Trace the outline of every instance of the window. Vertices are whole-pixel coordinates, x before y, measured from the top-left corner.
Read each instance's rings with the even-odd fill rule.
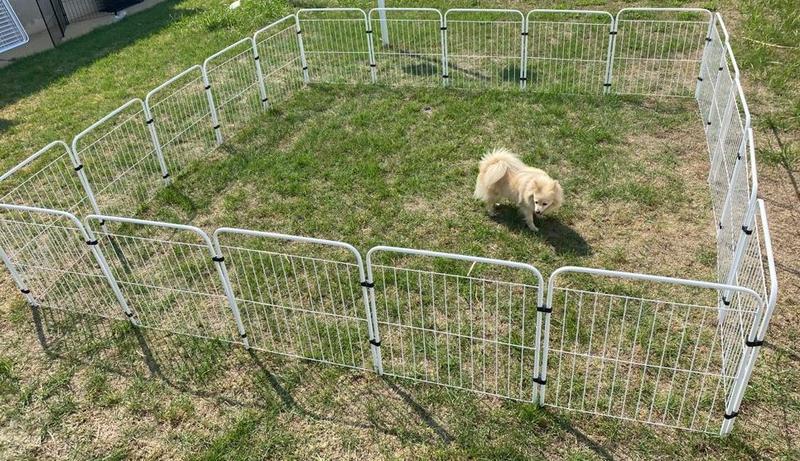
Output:
[[[0,0],[0,54],[11,49],[24,44],[28,42],[29,38],[22,25],[7,0]]]

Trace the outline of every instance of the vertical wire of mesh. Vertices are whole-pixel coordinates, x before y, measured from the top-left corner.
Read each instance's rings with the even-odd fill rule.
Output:
[[[419,86],[434,87],[442,85],[442,18],[440,12],[426,9],[405,9],[399,10],[388,9],[384,10],[372,10],[369,15],[372,31],[380,32],[380,11],[385,12],[388,42],[384,43],[378,33],[374,40],[374,55],[378,82],[389,86]]]
[[[77,136],[73,141],[73,149],[85,167],[86,174],[103,212],[111,214],[132,215],[136,213],[140,205],[147,202],[161,185],[162,174],[147,125],[142,100],[134,99]]]
[[[378,328],[381,336],[381,350],[384,374],[522,401],[532,401],[535,397],[534,369],[537,356],[535,350],[538,285],[518,281],[510,281],[500,278],[466,275],[462,269],[444,270],[422,268],[411,261],[395,260],[381,264],[371,263]],[[443,260],[431,263],[436,266],[449,261]]]
[[[359,265],[352,254],[334,250],[330,246],[318,244],[305,249],[286,242],[276,242],[262,236],[250,236],[233,231],[217,232],[221,253],[225,258],[232,289],[252,348],[288,356],[371,371],[371,359],[365,302],[363,298]]]
[[[622,10],[617,16],[617,34],[614,59],[614,80],[611,90],[619,94],[629,94],[659,96],[693,97],[705,45],[709,22],[707,15],[701,13],[662,11],[631,10]]]
[[[242,127],[262,110],[258,85],[258,76],[255,64],[252,39],[246,38],[209,57],[203,65],[207,73],[215,103],[222,132],[228,135],[234,133]]]
[[[445,17],[447,31],[448,85],[458,88],[500,88],[519,85],[521,74],[522,37],[524,17],[521,12],[514,10],[499,12],[476,10],[449,10]]]
[[[168,170],[173,176],[182,172],[193,162],[202,158],[215,147],[215,142],[211,119],[200,66],[193,66],[149,93],[145,101],[150,111],[166,165]]]
[[[3,208],[0,212],[0,245],[29,290],[36,304],[41,307],[65,310],[115,319],[126,319],[105,277],[93,256],[80,227],[71,219],[63,215]]]
[[[354,83],[367,83],[371,80],[370,71],[370,54],[367,35],[365,12],[361,10],[345,9],[329,9],[325,10],[302,10],[298,11],[310,82],[331,84]]]
[[[723,325],[718,325],[716,294],[692,295],[690,299],[706,301],[701,303],[679,301],[677,296],[666,296],[662,299],[624,294],[626,290],[586,290],[570,287],[570,282],[552,287],[552,314],[548,358],[548,389],[546,405],[587,413],[694,431],[717,433],[737,372],[737,367],[744,351],[747,328],[754,320],[759,301],[755,298],[739,302],[747,296],[737,294]],[[651,292],[671,287],[659,287]]]
[[[609,44],[611,39],[610,32],[613,18],[610,14],[594,12],[581,13],[571,12],[538,11],[534,10],[528,14],[527,67],[527,84],[532,91],[552,93],[577,94],[603,94]]]
[[[155,329],[180,334],[237,343],[241,342],[211,253],[213,249],[195,232],[175,227],[165,223],[161,225],[135,224],[116,222],[111,217],[104,217],[106,230],[95,230],[100,247],[121,290],[131,309],[135,312],[142,327]],[[90,218],[90,223],[97,224],[100,218]]]
[[[295,16],[288,16],[257,32],[254,36],[255,43],[258,50],[262,74],[264,79],[269,104],[279,104],[289,99],[303,84],[301,56],[295,27]]]

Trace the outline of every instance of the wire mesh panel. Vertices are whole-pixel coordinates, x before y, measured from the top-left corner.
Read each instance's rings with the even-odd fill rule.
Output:
[[[542,403],[565,409],[703,432],[719,432],[746,348],[744,343],[764,303],[755,292],[740,288],[733,291],[734,302],[726,308],[725,321],[718,323],[718,299],[726,286],[722,285],[583,268],[567,267],[556,270],[549,280],[548,305],[552,310],[545,328],[544,370],[548,390]]]
[[[678,9],[626,8],[618,13],[616,19],[616,35],[611,90],[620,94],[630,94],[691,97],[695,95],[701,63],[711,20],[711,13],[706,10]]]
[[[105,222],[104,229],[96,232],[100,248],[106,256],[110,269],[131,309],[135,311],[142,326],[181,334],[233,342],[241,342],[234,315],[228,302],[210,240],[204,232],[195,227],[107,216],[90,215],[86,220],[89,226],[97,229],[100,222]]]
[[[536,309],[541,303],[542,277],[534,267],[524,264],[458,255],[377,246],[367,254],[368,274],[374,285],[374,304],[381,341],[382,366],[385,374],[453,387],[516,400],[530,401],[536,398],[537,386],[534,379],[538,371],[538,337],[541,315]]]
[[[371,369],[370,330],[368,323],[366,293],[360,283],[365,280],[360,256],[354,248],[344,243],[238,229],[223,228],[215,231],[215,241],[226,261],[232,288],[252,347],[280,354],[361,369]]]
[[[39,306],[117,319],[126,319],[122,307],[118,302],[89,244],[90,239],[79,220],[72,214],[58,211],[0,204],[0,252],[4,253],[4,260],[14,275],[19,277],[20,289]]]
[[[150,92],[144,100],[152,117],[160,148],[170,174],[174,176],[184,170],[189,163],[201,158],[215,147],[213,127],[208,103],[204,88],[202,70],[201,66],[192,66]]]
[[[102,211],[107,213],[126,214],[134,214],[140,205],[147,202],[162,182],[162,170],[157,157],[151,135],[147,127],[143,101],[134,99],[109,114],[76,136],[72,142],[72,149],[76,156],[84,165],[86,174]]]
[[[548,10],[533,10],[527,14],[527,86],[536,91],[562,93],[581,93],[598,94],[603,93],[610,48],[613,16],[606,12],[588,12]]]
[[[205,60],[203,67],[210,85],[219,119],[220,129],[229,135],[233,133],[261,111],[262,105],[260,100],[258,75],[254,57],[253,42],[251,38],[245,38],[216,53]]]
[[[390,85],[442,86],[443,63],[443,16],[438,10],[423,8],[385,8],[370,10],[369,17],[374,39],[374,56],[378,82]],[[386,34],[382,34],[381,24],[382,18],[385,18]]]
[[[368,20],[364,10],[345,8],[329,8],[325,9],[306,9],[297,11],[308,70],[309,81],[317,83],[366,83],[371,81],[370,64],[370,47],[367,33]]]
[[[63,210],[78,214],[84,214],[92,211],[90,200],[75,169],[75,165],[69,146],[62,141],[55,141],[23,161],[0,177],[0,191],[3,195],[0,199],[3,203],[25,205],[43,208],[49,208]]]
[[[522,74],[522,40],[525,15],[516,10],[451,9],[445,13],[447,62],[446,69],[447,83],[455,87],[470,88],[502,87],[512,85],[519,85]]]
[[[270,104],[277,104],[290,98],[303,85],[302,62],[298,38],[296,32],[296,18],[293,14],[275,22],[255,33],[254,40],[259,54],[260,66],[266,89],[266,95]]]

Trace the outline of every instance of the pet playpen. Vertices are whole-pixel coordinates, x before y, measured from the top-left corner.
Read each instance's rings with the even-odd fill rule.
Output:
[[[1,176],[0,254],[16,285],[33,309],[58,309],[131,322],[141,327],[229,342],[249,348],[575,411],[689,430],[726,434],[730,432],[775,306],[777,286],[765,210],[760,200],[751,119],[722,17],[703,9],[626,8],[614,15],[601,11],[547,10],[392,8],[372,9],[302,9],[225,48],[166,81],[144,97],[127,102],[73,138],[71,144],[54,141]],[[202,159],[256,115],[271,106],[285,104],[306,85],[315,84],[380,84],[559,93],[641,95],[654,98],[695,98],[707,141],[709,176],[717,239],[717,280],[703,281],[571,266],[544,275],[531,264],[381,245],[363,254],[345,242],[222,227],[210,234],[192,225],[134,219],[142,205],[192,163]]]

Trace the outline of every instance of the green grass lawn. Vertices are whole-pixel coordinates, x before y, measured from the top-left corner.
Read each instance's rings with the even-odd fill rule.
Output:
[[[715,270],[714,237],[706,188],[707,154],[694,101],[617,97],[552,96],[527,93],[314,85],[256,118],[203,162],[193,162],[140,213],[150,219],[194,223],[206,229],[232,226],[343,240],[363,251],[380,243],[531,262],[547,274],[561,265],[576,264],[711,280]],[[379,458],[465,459],[710,457],[731,459],[798,456],[798,354],[790,338],[797,334],[791,303],[781,305],[732,436],[725,439],[564,412],[328,366],[306,363],[199,339],[134,328],[127,324],[42,309],[33,316],[6,280],[0,332],[0,458],[151,459]],[[165,79],[231,42],[301,5],[260,0],[228,14],[223,3],[187,0],[166,2],[115,25],[0,70],[0,167],[9,167],[54,138],[68,139],[128,98],[139,97]],[[733,43],[743,69],[759,134],[775,133],[763,149],[767,167],[792,169],[796,161],[797,97],[796,62],[792,51],[743,41]],[[565,186],[567,204],[558,214],[543,221],[540,233],[531,233],[511,206],[493,219],[471,198],[479,157],[498,144],[520,152],[526,162],[546,169]],[[746,15],[728,19],[734,35],[790,46],[798,16],[790,2],[742,2],[717,6]],[[583,2],[583,7],[617,8]],[[768,186],[774,170],[765,171]]]

